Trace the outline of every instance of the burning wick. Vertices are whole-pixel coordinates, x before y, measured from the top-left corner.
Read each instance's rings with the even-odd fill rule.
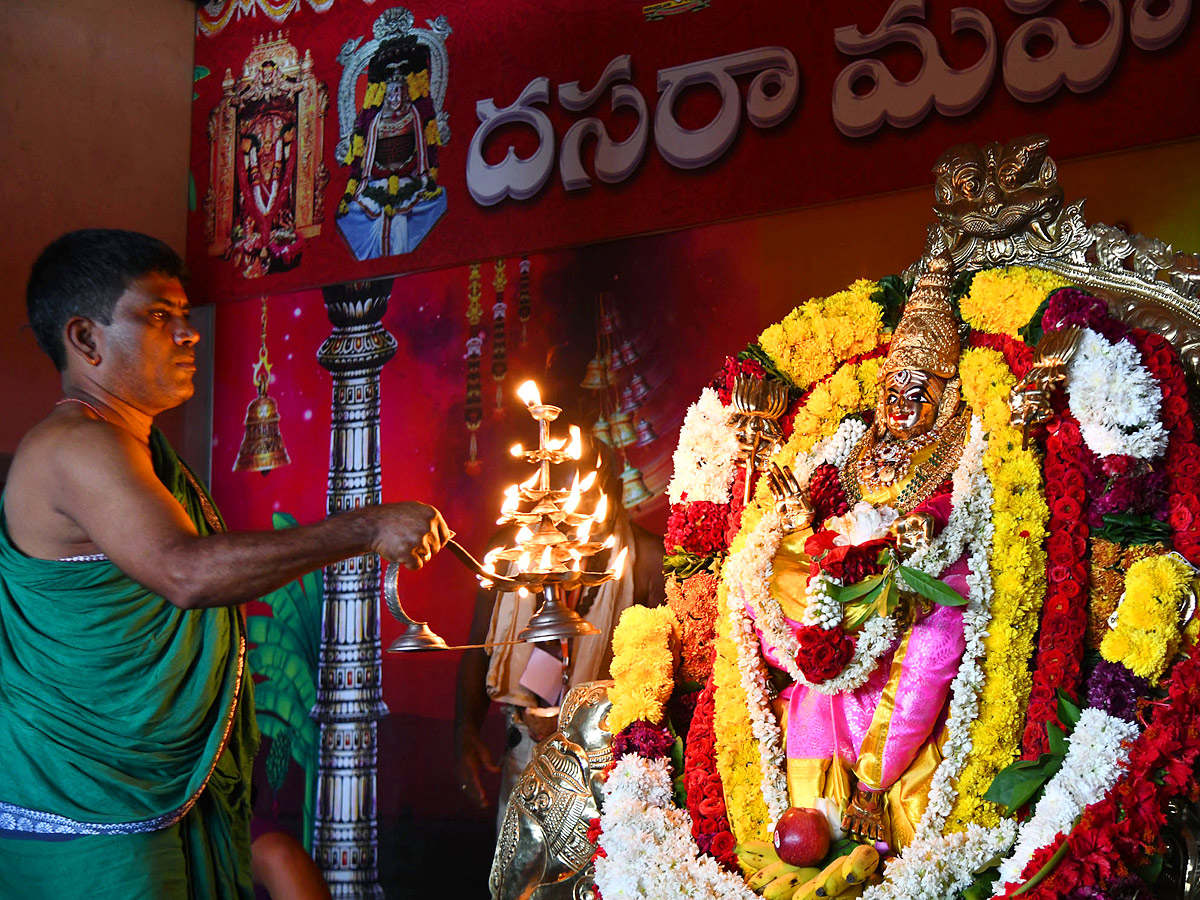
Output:
[[[541,401],[539,389],[534,381],[528,380],[520,385],[517,391],[518,397],[529,407],[541,405]]]

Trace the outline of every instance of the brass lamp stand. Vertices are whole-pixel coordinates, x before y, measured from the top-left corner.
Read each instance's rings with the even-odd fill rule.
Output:
[[[568,438],[552,439],[549,426],[562,412],[558,407],[542,403],[535,383],[527,380],[517,391],[540,430],[537,449],[526,450],[519,444],[510,449],[513,455],[537,466],[537,471],[525,482],[507,488],[498,524],[520,525],[514,545],[490,550],[481,563],[453,539],[445,546],[476,575],[482,587],[504,592],[541,593],[543,602],[514,641],[489,644],[450,646],[424,623],[413,619],[402,609],[397,586],[398,564],[389,562],[385,576],[384,597],[388,610],[406,629],[389,648],[389,652],[404,652],[488,648],[506,643],[560,641],[564,688],[568,677],[570,639],[601,633],[566,604],[566,597],[572,590],[598,585],[622,576],[628,548],[623,548],[611,568],[600,572],[585,571],[582,562],[615,544],[615,535],[592,541],[592,531],[607,520],[608,498],[597,486],[597,470],[581,479],[577,470],[570,489],[551,487],[551,467],[580,459],[582,448],[578,426],[571,425]],[[591,512],[583,513],[581,508],[595,494]],[[497,561],[508,562],[506,573],[496,572]]]

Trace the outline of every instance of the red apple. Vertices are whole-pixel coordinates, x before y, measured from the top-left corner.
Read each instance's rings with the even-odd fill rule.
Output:
[[[774,830],[774,845],[780,858],[786,863],[796,866],[812,866],[821,861],[829,851],[831,837],[829,824],[824,814],[818,810],[810,808],[790,807],[780,818]]]

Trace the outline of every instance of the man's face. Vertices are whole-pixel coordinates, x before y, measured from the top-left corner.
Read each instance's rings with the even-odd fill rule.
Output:
[[[107,389],[146,413],[153,415],[179,405],[192,396],[195,370],[195,348],[199,335],[189,322],[190,304],[178,279],[151,272],[131,282],[114,307],[111,325],[97,325],[103,335],[100,374]]]
[[[939,405],[945,386],[945,379],[916,369],[902,369],[889,374],[884,381],[884,399],[885,427],[894,438],[905,440],[918,436],[929,430],[936,420]]]

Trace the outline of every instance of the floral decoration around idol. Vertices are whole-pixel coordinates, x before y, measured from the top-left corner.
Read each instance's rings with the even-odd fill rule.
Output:
[[[1060,202],[1033,230],[992,242],[935,228],[924,262],[909,272],[805,303],[726,365],[687,414],[676,450],[667,538],[668,605],[622,621],[614,651],[616,756],[597,823],[596,888],[602,897],[823,897],[910,898],[1014,896],[1092,898],[1170,893],[1187,877],[1172,830],[1198,796],[1200,665],[1194,586],[1200,555],[1200,457],[1187,393],[1200,317],[1195,278],[1156,279],[1130,240],[1125,259],[1114,253],[1111,229],[1083,225],[1079,204],[1062,208]],[[962,267],[945,294],[962,345],[956,370],[965,425],[956,462],[939,489],[932,533],[910,544],[896,537],[902,514],[883,501],[855,503],[847,473],[882,410],[878,386],[903,325],[900,310],[938,250]],[[962,618],[951,673],[928,744],[884,792],[892,818],[871,873],[853,869],[848,801],[859,787],[830,788],[838,778],[858,779],[869,791],[870,749],[866,742],[826,764],[820,794],[802,796],[828,818],[833,844],[811,869],[778,862],[771,831],[803,790],[805,733],[825,727],[813,711],[826,703],[867,704],[915,648],[914,628],[938,616]],[[805,489],[812,523],[797,572],[780,562],[799,551],[796,524],[769,479],[739,461],[732,402],[737,378],[773,379],[787,385],[789,404],[779,422],[784,440],[770,459]],[[1058,380],[1045,381],[1045,346],[1072,344]],[[922,764],[920,790],[903,795],[901,787]],[[695,697],[688,718],[675,715],[681,697]],[[707,607],[713,627],[687,627]],[[751,500],[741,500],[748,469]]]

